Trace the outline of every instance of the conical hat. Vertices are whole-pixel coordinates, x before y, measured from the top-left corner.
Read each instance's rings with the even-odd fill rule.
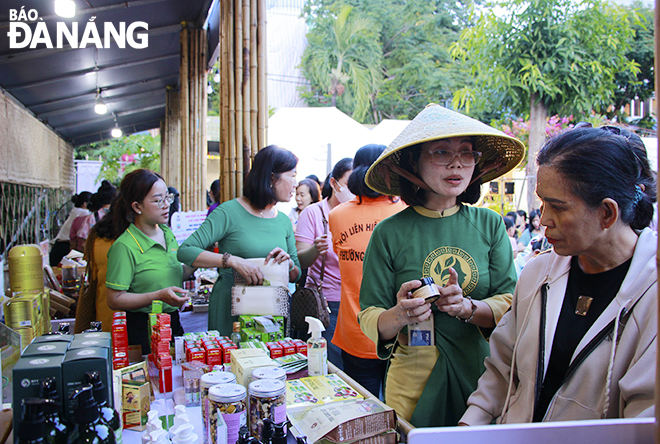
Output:
[[[421,111],[401,133],[394,140],[368,170],[365,180],[368,186],[379,193],[387,195],[400,195],[399,179],[400,175],[392,169],[398,169],[401,155],[403,149],[425,142],[452,137],[475,136],[474,149],[483,153],[478,164],[482,173],[481,179],[483,183],[488,182],[512,170],[522,161],[525,151],[524,144],[519,140],[474,119],[435,104],[429,104],[425,109]]]

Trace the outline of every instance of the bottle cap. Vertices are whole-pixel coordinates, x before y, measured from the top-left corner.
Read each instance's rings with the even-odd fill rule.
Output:
[[[85,424],[93,422],[97,420],[99,416],[98,404],[96,402],[94,398],[91,385],[87,385],[74,392],[72,399],[78,403],[74,413],[75,422],[81,424]]]
[[[233,384],[225,384],[215,385],[209,388],[208,396],[211,401],[226,403],[240,401],[246,398],[246,388],[239,384],[231,383]]]
[[[212,371],[214,372],[205,373],[200,379],[200,386],[203,388],[209,388],[215,385],[222,384],[231,384],[236,383],[236,378],[235,374],[231,372],[221,371]]]
[[[308,333],[312,333],[312,338],[321,338],[321,332],[326,330],[322,322],[318,319],[310,316],[306,316],[305,321],[309,324],[309,328]]]
[[[285,392],[286,386],[284,381],[277,380],[273,379],[261,379],[252,381],[249,385],[249,390],[250,394],[259,397],[271,397],[278,396]]]
[[[192,444],[198,441],[198,437],[194,432],[194,428],[192,424],[185,424],[175,431],[175,435],[172,441],[175,444]]]
[[[93,389],[93,394],[94,398],[98,405],[107,405],[107,400],[108,394],[98,371],[92,371],[86,373],[86,378],[88,383],[92,385]]]
[[[22,416],[19,425],[17,434],[19,439],[29,441],[34,441],[44,437],[46,431],[43,413],[43,399],[39,398],[27,398],[22,400]]]
[[[176,405],[174,409],[175,409],[175,417],[180,415],[187,414],[186,407],[183,405]]]
[[[241,328],[241,326],[240,322],[234,322],[233,325],[233,332],[240,332]]]
[[[421,279],[422,285],[422,286],[434,284],[434,281],[432,277],[425,277]]]

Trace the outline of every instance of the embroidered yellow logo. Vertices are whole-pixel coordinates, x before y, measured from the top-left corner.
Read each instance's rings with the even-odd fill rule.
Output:
[[[422,275],[432,277],[437,285],[444,286],[447,282],[449,278],[449,268],[453,267],[456,271],[458,275],[458,281],[465,294],[470,294],[477,284],[479,276],[476,264],[472,257],[465,251],[459,248],[453,247],[440,247],[429,254],[423,264]]]

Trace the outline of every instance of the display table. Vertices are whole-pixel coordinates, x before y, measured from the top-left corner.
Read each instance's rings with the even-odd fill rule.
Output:
[[[156,400],[171,398],[174,400],[175,405],[181,404],[185,405],[185,398],[182,385],[183,385],[181,367],[180,365],[175,365],[173,369],[173,392],[164,394],[156,393]],[[329,363],[329,372],[334,373],[338,375],[360,394],[366,398],[375,396],[331,363]],[[193,427],[201,442],[202,442],[202,431],[201,406],[194,406],[192,407],[186,407],[187,414]],[[123,430],[123,444],[141,444],[141,437],[142,431]],[[412,425],[399,417],[397,430],[400,435],[400,442],[406,442],[408,432],[413,429]],[[288,443],[295,443],[295,437],[289,432]]]

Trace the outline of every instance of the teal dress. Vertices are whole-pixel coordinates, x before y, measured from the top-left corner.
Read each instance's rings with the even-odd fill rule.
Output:
[[[217,241],[220,253],[226,252],[244,259],[265,257],[274,249],[279,247],[288,252],[295,265],[299,268],[295,239],[291,221],[286,214],[279,212],[275,218],[263,218],[255,216],[246,210],[235,198],[218,206],[206,219],[202,224],[179,248],[178,259],[185,264],[192,265],[202,251],[206,250]],[[209,299],[208,330],[217,330],[223,335],[229,336],[232,331],[232,324],[238,318],[231,316],[231,289],[234,284],[232,269],[221,269]]]

